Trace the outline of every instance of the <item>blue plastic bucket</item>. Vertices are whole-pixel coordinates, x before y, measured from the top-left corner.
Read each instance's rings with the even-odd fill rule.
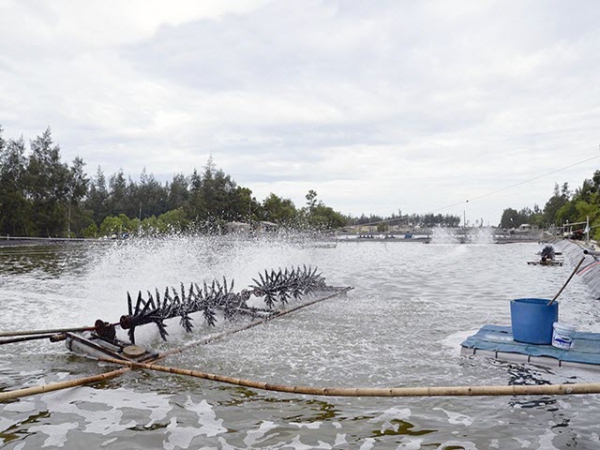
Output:
[[[552,343],[553,329],[553,324],[558,321],[558,301],[549,306],[550,299],[530,298],[511,300],[511,319],[513,339],[519,342],[534,344],[545,344],[549,345]]]

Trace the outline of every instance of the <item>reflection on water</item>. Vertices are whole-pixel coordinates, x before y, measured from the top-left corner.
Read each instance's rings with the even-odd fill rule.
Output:
[[[459,356],[460,337],[487,323],[509,324],[509,299],[553,296],[572,270],[568,265],[549,269],[525,264],[539,249],[536,244],[494,245],[464,245],[453,243],[434,245],[375,242],[344,243],[332,248],[278,241],[175,238],[143,241],[115,242],[100,246],[73,245],[0,249],[0,330],[15,330],[88,325],[98,318],[113,322],[127,311],[126,293],[223,278],[235,279],[236,291],[250,284],[260,271],[302,265],[318,266],[331,285],[356,287],[347,297],[328,301],[206,346],[199,346],[164,361],[169,365],[275,383],[316,386],[369,387],[532,384],[598,381],[598,374],[583,371],[549,370]],[[133,371],[101,385],[59,391],[0,405],[0,444],[9,449],[64,448],[239,448],[415,448],[595,448],[600,442],[594,418],[600,407],[596,396],[498,398],[320,398],[259,391],[161,373]],[[0,347],[0,390],[6,390],[102,373],[110,368],[69,354],[61,344],[34,341]],[[583,330],[598,319],[597,304],[576,278],[561,295],[560,317]],[[140,343],[164,349],[180,346],[209,331],[196,316],[196,335],[186,335],[175,321],[169,323],[169,342],[162,344],[154,326],[140,328]]]

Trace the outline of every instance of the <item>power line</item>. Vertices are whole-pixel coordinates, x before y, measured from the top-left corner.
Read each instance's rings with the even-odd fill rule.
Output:
[[[461,205],[467,203],[471,200],[475,200],[487,197],[506,190],[531,182],[536,180],[573,167],[595,159],[600,158],[600,154],[592,157],[578,162],[544,174],[507,186],[498,189],[487,193],[472,197],[472,198],[433,210],[432,212],[436,212],[453,207]]]
[[[463,205],[471,200],[475,200],[487,197],[495,194],[539,179],[584,163],[595,159],[600,158],[600,154],[586,159],[538,176],[503,187],[487,193],[472,197],[464,201],[457,202],[431,211],[433,213],[458,206]],[[387,223],[400,218],[390,218],[372,222],[360,224],[360,226],[368,226],[383,223]]]

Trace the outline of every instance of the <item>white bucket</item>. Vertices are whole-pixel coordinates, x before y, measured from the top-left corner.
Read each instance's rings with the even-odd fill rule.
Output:
[[[563,349],[567,350],[571,348],[572,344],[573,336],[576,330],[574,326],[568,324],[556,322],[553,325],[552,346]]]

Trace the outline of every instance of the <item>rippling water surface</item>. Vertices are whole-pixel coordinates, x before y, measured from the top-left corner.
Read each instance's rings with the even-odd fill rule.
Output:
[[[391,242],[341,242],[334,248],[305,243],[196,238],[117,242],[104,245],[78,245],[0,248],[0,331],[91,325],[98,318],[113,322],[127,311],[126,294],[225,277],[235,279],[237,291],[250,284],[260,270],[306,264],[317,266],[332,286],[355,286],[347,297],[329,300],[206,346],[199,346],[165,360],[163,364],[281,384],[351,387],[376,387],[527,384],[531,383],[600,382],[600,375],[589,371],[527,367],[460,356],[460,341],[486,323],[509,325],[509,300],[521,297],[552,297],[567,279],[572,266],[554,267],[527,266],[541,247],[535,244],[430,244]],[[551,449],[600,447],[600,401],[597,396],[453,398],[348,398],[297,396],[248,389],[162,373],[134,371],[102,384],[59,391],[0,404],[0,447],[12,449],[68,448],[144,449],[148,448],[263,449]],[[0,391],[93,375],[112,369],[68,353],[63,344],[35,341],[0,346]],[[598,304],[576,277],[560,297],[561,320],[575,324],[581,330],[600,332]],[[162,343],[152,325],[139,330],[140,343],[162,350],[181,346],[210,331],[198,322],[195,334],[186,335],[175,322],[169,324],[170,342]]]

